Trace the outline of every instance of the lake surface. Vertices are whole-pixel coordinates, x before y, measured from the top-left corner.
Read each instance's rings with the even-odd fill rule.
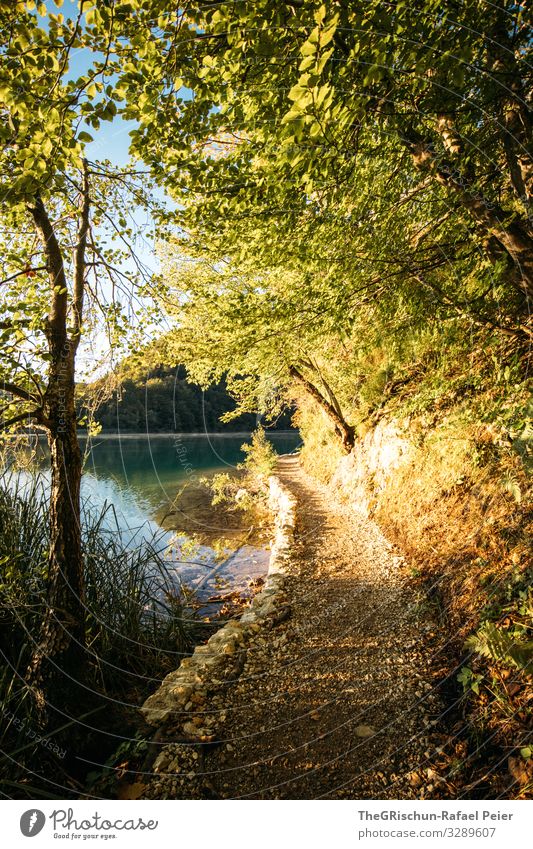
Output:
[[[85,476],[94,476],[96,484],[95,498],[108,497],[110,485],[128,504],[137,503],[152,518],[165,503],[173,500],[178,490],[186,481],[198,479],[214,472],[231,471],[245,458],[240,446],[249,440],[249,434],[213,435],[155,435],[119,437],[100,436],[93,439],[85,464]],[[269,439],[279,454],[293,452],[302,442],[297,432],[268,433]],[[86,440],[82,440],[82,447],[86,445]]]
[[[86,455],[82,486],[82,498],[85,511],[99,514],[105,506],[109,508],[105,525],[110,532],[119,530],[124,545],[132,547],[149,543],[166,557],[168,579],[176,584],[184,583],[195,592],[199,599],[206,599],[220,593],[221,586],[230,590],[244,590],[251,582],[264,575],[268,567],[268,551],[244,544],[235,552],[228,551],[223,561],[207,544],[195,548],[193,556],[187,554],[189,540],[171,531],[163,530],[156,520],[174,500],[176,495],[188,481],[195,482],[214,473],[232,470],[245,458],[240,446],[249,440],[249,434],[213,435],[155,435],[96,436],[89,444],[85,438],[81,440]],[[269,439],[279,454],[293,452],[302,442],[297,432],[268,433]],[[19,472],[17,478],[29,478],[28,473]],[[45,486],[49,476],[46,471],[43,475]],[[42,462],[46,469],[47,463],[43,451]]]

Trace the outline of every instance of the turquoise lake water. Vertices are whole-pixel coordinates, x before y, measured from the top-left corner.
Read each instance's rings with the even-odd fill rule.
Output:
[[[103,436],[94,438],[85,466],[85,477],[94,477],[96,490],[95,497],[106,496],[110,487],[129,503],[136,502],[153,515],[157,509],[173,498],[185,481],[217,471],[230,471],[245,458],[240,446],[250,438],[247,434],[231,435],[149,435],[141,437],[124,436],[120,438]],[[268,433],[270,440],[278,453],[290,453],[300,445],[301,441],[297,432]]]
[[[125,546],[134,547],[148,543],[165,556],[169,581],[182,582],[195,591],[199,598],[206,598],[216,592],[222,580],[229,590],[245,587],[249,581],[265,574],[268,566],[268,551],[245,544],[227,557],[220,567],[220,560],[209,546],[201,546],[195,551],[193,561],[183,555],[184,537],[162,529],[156,519],[173,500],[185,483],[216,472],[231,471],[245,456],[241,449],[243,443],[249,441],[249,435],[156,435],[141,436],[96,436],[88,448],[86,439],[81,440],[86,456],[82,485],[83,510],[99,514],[104,507],[109,507],[104,525],[111,532],[119,532]],[[279,454],[293,452],[302,443],[296,431],[267,434]],[[43,449],[43,486],[49,479],[46,456]],[[17,480],[31,479],[28,472],[18,472]]]

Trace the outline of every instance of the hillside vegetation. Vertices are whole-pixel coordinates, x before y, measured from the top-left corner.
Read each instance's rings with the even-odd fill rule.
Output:
[[[118,375],[107,377],[88,386],[78,387],[82,399],[80,403],[80,416],[87,415],[90,409],[90,418],[105,432],[165,433],[182,432],[252,431],[256,423],[256,415],[245,414],[227,424],[221,423],[220,418],[234,407],[233,402],[227,391],[223,381],[204,390],[199,386],[187,380],[184,367],[174,367],[162,365],[133,367],[126,362],[122,366]]]
[[[228,390],[224,373],[218,381],[204,387],[188,378],[186,367],[172,362],[172,338],[164,336],[144,345],[140,350],[123,358],[114,371],[90,383],[78,385],[78,408],[80,421],[87,426],[100,428],[105,432],[136,432],[187,433],[253,431],[257,424],[257,413],[253,411],[236,416],[232,414],[235,404]],[[286,410],[269,425],[276,429],[292,428],[290,411]]]

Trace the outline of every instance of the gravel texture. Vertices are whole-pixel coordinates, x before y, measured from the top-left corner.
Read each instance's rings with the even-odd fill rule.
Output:
[[[433,768],[435,727],[442,707],[430,681],[431,650],[436,630],[426,610],[409,586],[407,568],[371,521],[334,502],[330,493],[305,476],[294,456],[281,458],[277,475],[297,499],[297,528],[285,588],[291,614],[275,627],[257,630],[248,642],[240,675],[222,688],[197,694],[195,704],[188,703],[188,724],[160,729],[154,756],[141,777],[144,798],[249,798],[274,799],[357,798],[436,798],[446,795],[443,781]],[[203,742],[195,740],[194,727],[208,730]]]

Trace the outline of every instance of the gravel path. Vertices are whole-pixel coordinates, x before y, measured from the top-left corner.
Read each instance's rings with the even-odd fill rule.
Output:
[[[295,559],[287,588],[292,613],[286,621],[251,641],[242,675],[208,707],[217,717],[218,744],[190,754],[197,780],[181,771],[181,780],[160,777],[148,797],[214,796],[220,798],[302,799],[329,798],[424,798],[429,780],[426,775],[433,718],[439,714],[439,701],[426,680],[433,626],[406,583],[407,570],[374,524],[333,501],[330,494],[302,473],[294,456],[280,459],[278,475],[298,499]]]

